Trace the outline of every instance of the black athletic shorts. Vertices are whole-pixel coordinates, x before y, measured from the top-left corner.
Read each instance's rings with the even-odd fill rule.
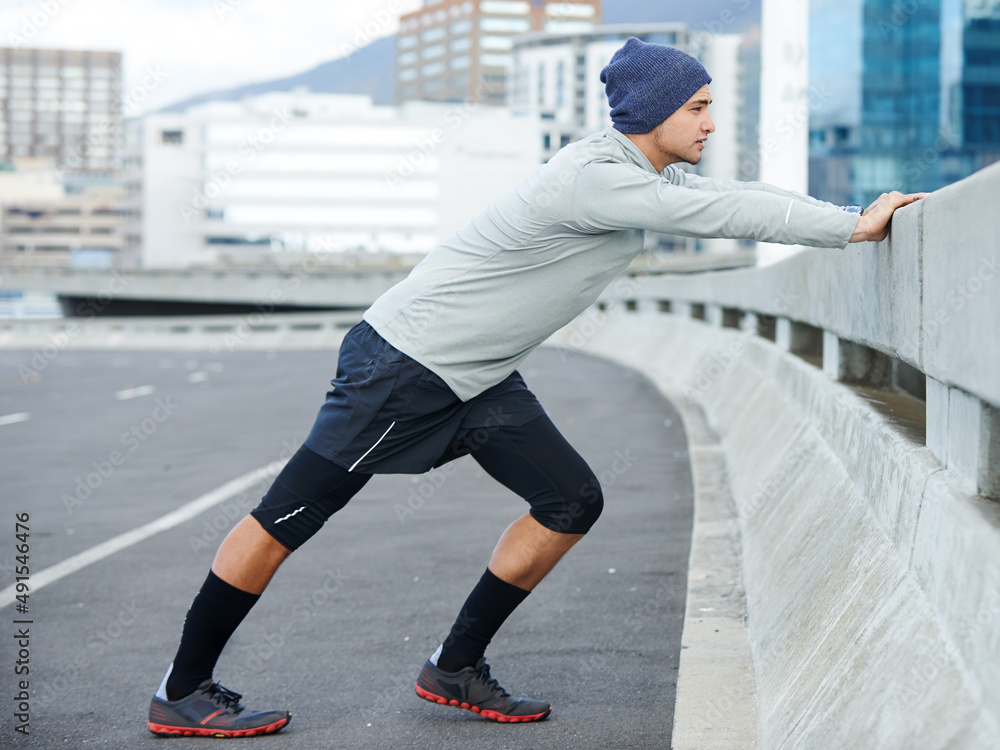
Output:
[[[469,452],[466,438],[478,431],[505,426],[518,427],[546,413],[516,370],[503,381],[466,402],[461,401],[441,378],[385,341],[367,322],[361,322],[346,335],[340,350],[337,375],[305,443],[306,447],[344,469],[371,474],[382,473],[422,473]]]

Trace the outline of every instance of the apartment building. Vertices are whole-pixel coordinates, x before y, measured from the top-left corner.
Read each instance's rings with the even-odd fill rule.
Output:
[[[428,0],[421,9],[402,16],[396,40],[396,103],[415,100],[460,102],[467,101],[502,106],[506,99],[507,78],[512,58],[513,39],[516,35],[534,31],[557,32],[578,32],[590,29],[601,22],[601,0],[571,0],[564,2],[548,2],[542,0]]]
[[[0,48],[0,162],[12,162],[16,157],[49,157],[61,171],[94,175],[110,174],[113,170],[121,135],[122,68],[120,52],[15,48]]]

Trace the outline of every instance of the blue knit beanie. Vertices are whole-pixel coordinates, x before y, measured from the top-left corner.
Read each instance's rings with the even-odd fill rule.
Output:
[[[650,132],[678,109],[700,89],[712,80],[703,66],[691,55],[669,46],[644,42],[631,36],[601,72],[601,82],[605,83],[614,128],[623,133],[638,134]]]

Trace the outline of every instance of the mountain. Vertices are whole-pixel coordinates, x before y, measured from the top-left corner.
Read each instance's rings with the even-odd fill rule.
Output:
[[[275,91],[290,91],[301,86],[318,93],[371,94],[375,105],[390,105],[394,103],[394,37],[386,37],[375,41],[346,57],[323,63],[309,70],[289,77],[248,84],[230,89],[207,92],[181,101],[159,110],[163,112],[180,112],[198,104],[210,101],[238,101],[248,96]]]
[[[247,96],[274,91],[288,91],[301,86],[318,93],[369,94],[377,106],[394,104],[394,58],[395,36],[379,39],[347,57],[326,62],[294,76],[249,84],[230,89],[212,91],[183,100],[160,110],[166,112],[179,112],[208,101],[238,101]],[[603,24],[685,22],[694,33],[741,33],[760,20],[760,0],[703,0],[697,3],[654,0],[617,0],[604,3]]]

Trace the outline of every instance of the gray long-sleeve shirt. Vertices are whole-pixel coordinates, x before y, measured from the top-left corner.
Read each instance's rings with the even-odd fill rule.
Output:
[[[383,294],[363,317],[391,344],[441,377],[463,401],[471,398],[507,377],[534,348],[592,304],[643,248],[645,230],[695,237],[747,238],[762,241],[823,247],[846,247],[859,219],[835,206],[761,183],[728,182],[703,178],[669,166],[660,174],[630,139],[610,128],[563,148],[551,160],[498,197],[461,229],[430,252],[408,277]]]

